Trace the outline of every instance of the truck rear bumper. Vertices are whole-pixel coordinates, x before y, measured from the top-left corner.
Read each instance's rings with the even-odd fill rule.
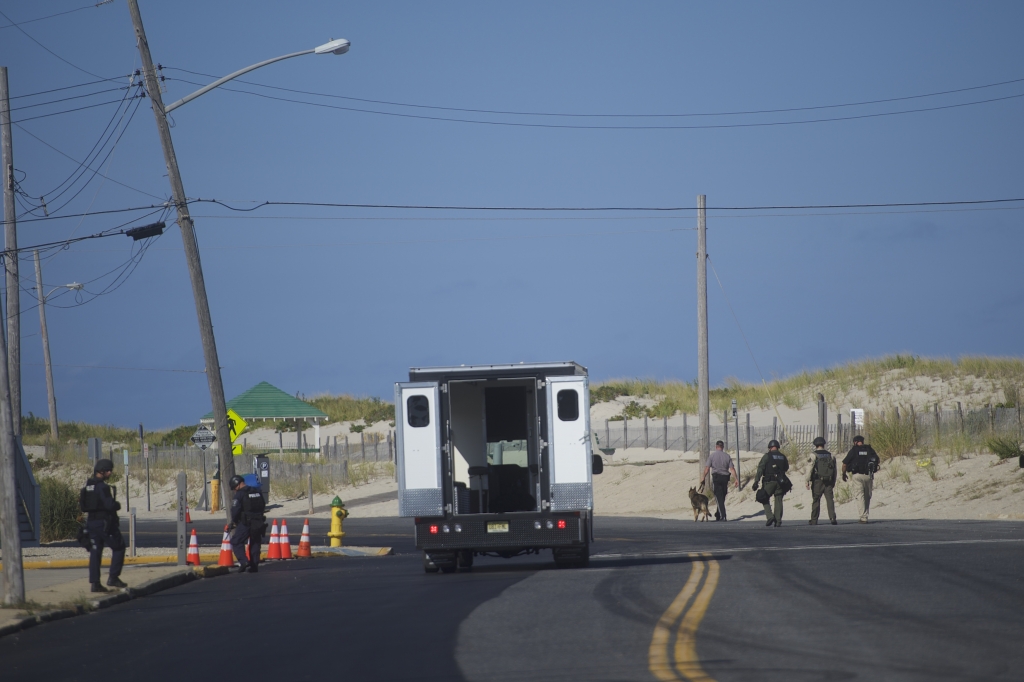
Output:
[[[437,518],[420,517],[415,519],[415,539],[417,549],[428,551],[465,550],[486,551],[503,551],[521,549],[563,548],[586,545],[589,541],[588,514],[584,512],[552,513],[477,514]]]

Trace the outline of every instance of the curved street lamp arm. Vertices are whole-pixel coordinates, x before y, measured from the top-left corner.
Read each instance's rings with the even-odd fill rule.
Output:
[[[215,88],[231,80],[251,71],[278,61],[290,58],[314,53],[316,49],[310,49],[302,51],[284,55],[263,61],[249,66],[223,77],[165,107],[164,114],[169,113],[175,109],[193,100]]]

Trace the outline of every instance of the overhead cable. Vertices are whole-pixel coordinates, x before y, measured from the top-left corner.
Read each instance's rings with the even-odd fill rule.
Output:
[[[1020,78],[981,85],[914,95],[854,102],[800,107],[730,111],[656,114],[613,114],[591,113],[536,112],[449,107],[362,98],[296,89],[259,83],[239,78],[234,82],[282,91],[358,102],[434,110],[501,115],[582,118],[670,118],[732,116],[779,113],[788,113],[872,105],[941,96],[996,87],[1024,82],[1024,78]],[[210,78],[220,78],[213,75],[180,68],[164,66],[166,70],[178,71]]]

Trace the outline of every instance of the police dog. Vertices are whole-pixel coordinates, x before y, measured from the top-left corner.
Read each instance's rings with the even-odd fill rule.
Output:
[[[709,498],[705,495],[697,492],[696,487],[691,487],[689,491],[689,496],[694,514],[694,520],[697,521],[701,514],[703,514],[703,521],[707,521],[709,514],[708,504]]]

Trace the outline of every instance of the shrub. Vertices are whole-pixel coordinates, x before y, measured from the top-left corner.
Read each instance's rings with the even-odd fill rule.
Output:
[[[1012,437],[990,437],[985,443],[987,448],[1001,460],[1017,457],[1024,456],[1024,450],[1019,439]]]
[[[891,459],[897,457],[908,456],[915,444],[915,439],[913,426],[908,419],[900,420],[894,414],[881,417],[870,417],[868,428],[871,438],[871,444],[882,459]]]
[[[75,538],[79,526],[77,520],[80,514],[78,491],[66,483],[50,477],[39,479],[41,499],[41,542],[49,542]]]

